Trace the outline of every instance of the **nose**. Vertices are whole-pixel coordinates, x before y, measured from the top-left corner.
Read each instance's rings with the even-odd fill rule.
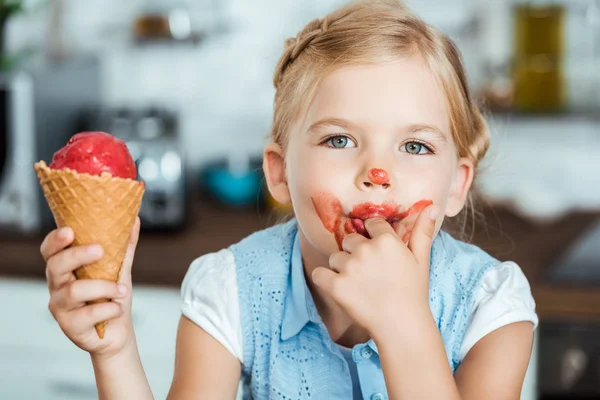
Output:
[[[367,171],[366,179],[361,179],[361,184],[362,188],[369,189],[379,186],[384,189],[388,189],[390,186],[390,179],[389,175],[386,170],[378,168],[372,168]]]

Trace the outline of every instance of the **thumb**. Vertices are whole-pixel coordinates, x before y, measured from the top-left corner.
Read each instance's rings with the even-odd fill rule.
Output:
[[[136,217],[132,230],[125,257],[120,271],[119,282],[125,284],[130,288],[132,283],[131,276],[132,265],[133,263],[135,251],[139,239],[140,225],[140,218]]]
[[[336,287],[339,286],[338,281],[339,278],[338,273],[328,268],[322,267],[318,267],[313,270],[311,275],[313,283],[322,290],[330,296],[335,299]]]
[[[440,213],[439,207],[432,205],[421,212],[418,218],[408,246],[419,264],[429,269],[430,258],[430,254],[434,236],[437,219]]]

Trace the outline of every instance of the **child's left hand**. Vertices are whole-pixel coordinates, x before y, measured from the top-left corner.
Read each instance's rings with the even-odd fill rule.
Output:
[[[409,243],[405,245],[389,223],[382,219],[376,218],[365,221],[365,227],[372,239],[356,234],[347,235],[342,244],[344,251],[332,254],[329,260],[330,268],[318,267],[312,273],[313,282],[342,307],[354,321],[366,329],[373,338],[383,334],[382,330],[387,329],[396,321],[409,321],[426,316],[431,317],[428,300],[430,261],[430,254],[439,208],[431,205],[423,211],[418,218]]]

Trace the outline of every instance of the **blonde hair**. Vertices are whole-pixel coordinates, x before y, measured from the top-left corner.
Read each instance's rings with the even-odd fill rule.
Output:
[[[424,22],[410,11],[401,1],[387,0],[364,0],[355,2],[336,10],[324,17],[310,22],[295,37],[286,40],[284,52],[279,61],[274,74],[274,85],[276,89],[271,139],[286,150],[292,126],[307,109],[314,96],[318,83],[331,72],[344,66],[388,62],[392,62],[415,55],[422,56],[436,80],[446,95],[450,120],[451,134],[457,149],[457,156],[469,158],[476,168],[488,150],[490,138],[488,126],[478,107],[471,98],[460,53],[453,41],[446,35]],[[469,207],[472,211],[473,196],[469,195]]]

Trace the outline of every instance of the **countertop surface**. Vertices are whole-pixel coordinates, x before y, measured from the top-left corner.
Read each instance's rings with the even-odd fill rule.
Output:
[[[548,280],[549,270],[561,254],[600,218],[600,213],[572,213],[558,220],[544,224],[535,224],[520,217],[508,208],[484,206],[481,210],[481,223],[477,224],[471,242],[479,246],[501,261],[512,260],[519,264],[528,278],[536,301],[538,314],[542,320],[594,320],[600,323],[600,285],[569,285],[552,283]],[[177,232],[142,232],[133,267],[133,284],[179,286],[191,262],[201,255],[224,248],[257,230],[278,222],[278,215],[261,213],[255,210],[231,210],[216,205],[209,201],[196,200],[193,204],[187,228]],[[1,235],[0,240],[0,275],[45,280],[45,266],[39,251],[43,235],[26,238]]]

